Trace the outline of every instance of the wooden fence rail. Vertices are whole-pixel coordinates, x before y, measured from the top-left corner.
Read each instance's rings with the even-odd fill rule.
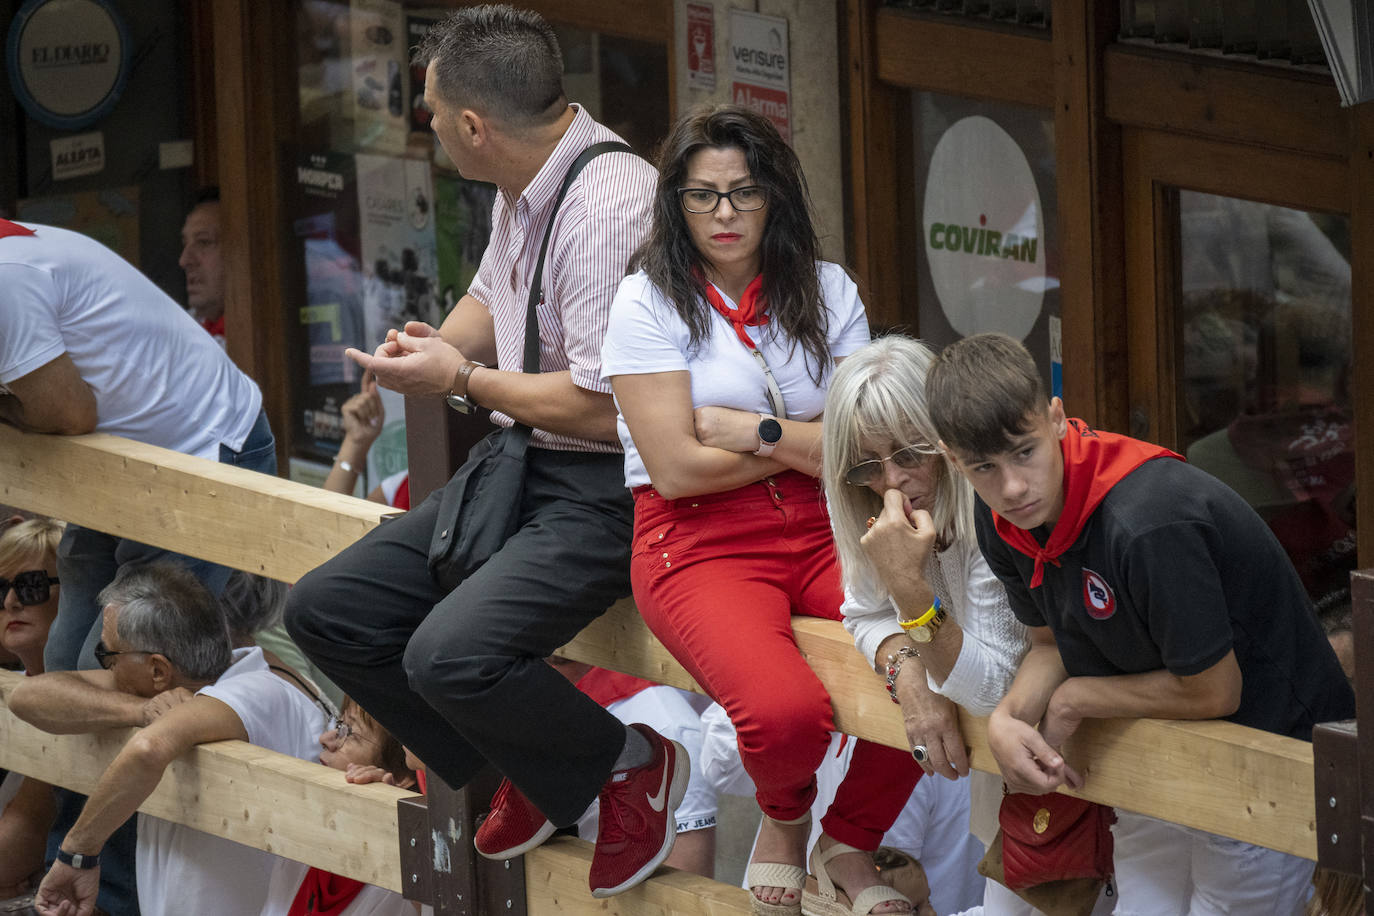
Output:
[[[0,426],[0,501],[291,583],[375,526],[388,510],[368,502],[105,435],[66,438],[28,435]],[[1087,776],[1083,797],[1316,860],[1317,843],[1311,744],[1223,722],[1086,721],[1064,752]],[[148,805],[151,813],[392,889],[402,882],[396,859],[396,790],[382,787],[343,788],[337,774],[253,748],[226,744],[203,747],[177,763]],[[900,716],[843,628],[836,622],[796,617],[793,628],[803,654],[831,693],[840,730],[896,747],[906,747]],[[619,602],[564,649],[574,659],[696,691],[696,684],[646,629],[630,600]],[[13,721],[6,711],[0,718],[0,765],[81,789],[97,777],[118,739],[112,735],[54,738]],[[656,879],[639,900],[670,913],[683,893],[711,906],[692,905],[682,912],[735,912],[743,898],[711,882],[676,873],[666,885]],[[574,892],[555,877],[585,877],[586,851],[574,843],[556,843],[526,859],[532,913],[538,894]],[[983,719],[960,715],[973,767],[995,773]]]

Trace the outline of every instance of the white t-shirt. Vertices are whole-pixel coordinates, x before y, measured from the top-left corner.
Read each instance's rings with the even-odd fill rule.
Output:
[[[260,412],[262,397],[257,385],[234,365],[219,345],[182,308],[129,263],[89,237],[68,230],[26,223],[37,235],[0,238],[0,289],[4,290],[0,318],[0,383],[9,384],[67,352],[83,379],[94,391],[98,413],[97,430],[217,461],[221,444],[240,450]]]
[[[238,916],[259,912],[265,900],[268,884],[277,856],[154,817],[139,814],[136,871],[140,910],[146,916],[178,916],[192,910],[201,916]],[[270,671],[260,648],[234,649],[232,666],[214,683],[197,692],[224,702],[240,717],[251,744],[307,760],[319,761],[319,736],[323,730],[322,712],[300,691]]]
[[[694,353],[689,346],[689,330],[667,299],[642,271],[623,279],[611,307],[611,314],[601,360],[603,377],[681,371],[691,372],[692,407],[717,406],[771,415],[764,373],[725,317],[709,307],[710,335]],[[817,262],[818,277],[827,313],[830,360],[824,367],[824,384],[817,386],[811,374],[816,367],[807,365],[804,351],[777,337],[775,322],[747,329],[771,369],[781,391],[788,420],[811,421],[822,412],[833,359],[846,356],[870,342],[870,333],[857,287],[840,266],[827,262]],[[621,414],[616,424],[625,453],[626,483],[628,487],[650,484],[650,479]],[[722,293],[730,307],[737,305]]]
[[[288,859],[278,859],[267,890],[267,898],[259,916],[287,916],[310,866]],[[399,894],[374,885],[365,885],[347,907],[342,910],[340,916],[415,916],[415,908]]]

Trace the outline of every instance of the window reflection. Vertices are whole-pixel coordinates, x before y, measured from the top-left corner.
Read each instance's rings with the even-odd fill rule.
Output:
[[[299,125],[287,157],[291,163],[290,237],[295,244],[289,267],[293,286],[295,457],[310,459],[325,471],[343,439],[341,405],[359,390],[360,372],[343,353],[348,346],[372,352],[390,329],[415,319],[438,326],[468,288],[490,236],[495,187],[462,179],[435,140],[423,102],[425,68],[411,66],[410,55],[443,11],[410,9],[395,0],[295,0]],[[626,139],[641,155],[650,156],[668,128],[669,104],[666,46],[563,25],[551,18],[563,52],[566,96]],[[369,453],[366,489],[407,466],[403,398],[383,389],[386,424]]]
[[[1179,434],[1189,460],[1229,484],[1257,510],[1289,552],[1314,601],[1338,609],[1349,604],[1349,573],[1355,562],[1354,433],[1349,387],[1351,330],[1349,218],[1310,213],[1267,204],[1184,191],[1179,193],[1181,270]]]

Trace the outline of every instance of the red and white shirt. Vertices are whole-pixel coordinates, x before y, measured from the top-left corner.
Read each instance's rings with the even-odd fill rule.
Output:
[[[522,370],[526,307],[544,231],[551,216],[555,220],[544,268],[543,298],[537,309],[540,328],[540,372],[570,371],[573,383],[592,392],[611,393],[610,385],[602,379],[600,354],[612,303],[630,256],[648,231],[657,172],[645,159],[622,152],[603,154],[588,164],[573,183],[556,216],[551,211],[570,165],[583,150],[595,143],[622,139],[574,104],[575,119],[535,177],[517,197],[502,188],[494,204],[492,234],[468,293],[485,305],[493,316],[499,368],[513,372]],[[536,447],[577,451],[619,453],[619,444],[554,434],[535,429],[531,442]],[[508,415],[493,410],[492,421],[507,428],[515,422]]]

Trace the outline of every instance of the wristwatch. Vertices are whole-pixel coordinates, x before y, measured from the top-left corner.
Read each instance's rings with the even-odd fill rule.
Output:
[[[931,607],[920,617],[914,620],[899,620],[899,625],[907,634],[912,641],[923,644],[931,642],[946,619],[947,615],[938,596],[936,596]]]
[[[85,855],[77,853],[69,853],[59,847],[56,854],[57,861],[79,870],[87,870],[96,868],[99,864],[99,854],[91,854]]]
[[[467,396],[469,377],[476,368],[489,368],[484,363],[470,359],[464,361],[459,367],[456,373],[449,393],[445,399],[447,405],[451,408],[465,414],[470,414],[479,406]]]
[[[757,430],[759,442],[758,448],[753,453],[758,456],[766,457],[771,455],[782,436],[782,428],[777,419],[771,416],[761,414]]]

